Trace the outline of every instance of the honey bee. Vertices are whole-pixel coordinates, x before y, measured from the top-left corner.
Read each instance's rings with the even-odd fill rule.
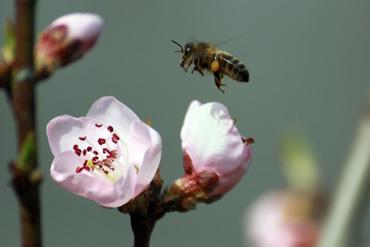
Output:
[[[244,64],[237,59],[232,55],[224,51],[219,50],[217,47],[209,43],[203,42],[188,42],[183,46],[174,40],[170,40],[175,44],[180,47],[181,50],[174,52],[181,52],[183,56],[180,66],[187,72],[190,66],[194,64],[192,72],[197,71],[203,76],[205,70],[213,73],[215,84],[220,91],[224,93],[224,90],[220,87],[227,86],[221,82],[224,75],[226,75],[232,79],[237,81],[244,82],[249,82],[249,73]]]

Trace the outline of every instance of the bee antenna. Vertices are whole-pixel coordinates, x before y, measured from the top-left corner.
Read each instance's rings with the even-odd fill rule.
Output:
[[[178,46],[180,47],[181,51],[176,51],[174,52],[179,52],[184,53],[183,50],[184,52],[183,47],[183,46],[177,42],[173,40],[170,41],[172,42]]]

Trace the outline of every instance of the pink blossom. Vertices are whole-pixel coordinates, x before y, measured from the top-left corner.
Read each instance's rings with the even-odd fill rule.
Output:
[[[203,104],[197,101],[193,101],[190,105],[186,114],[181,133],[182,147],[184,155],[184,167],[186,174],[182,181],[185,187],[189,184],[195,183],[204,190],[209,191],[208,196],[221,196],[233,188],[238,183],[245,173],[250,163],[252,154],[250,145],[253,139],[245,139],[239,132],[235,126],[235,122],[230,116],[226,107],[219,103],[214,102]]]
[[[50,147],[52,152],[55,157],[51,166],[51,177],[61,186],[71,192],[94,201],[106,207],[119,207],[135,197],[147,188],[159,166],[161,154],[161,139],[158,133],[139,119],[133,111],[113,97],[106,96],[99,99],[93,104],[85,117],[76,118],[68,115],[59,116],[51,120],[47,127],[47,134]]]
[[[314,204],[310,197],[303,193],[298,194],[291,191],[274,191],[260,197],[247,212],[245,216],[246,242],[250,242],[254,247],[311,247],[316,246],[319,232],[319,223],[313,218],[312,207]]]
[[[65,15],[56,20],[43,30],[37,43],[35,50],[37,66],[38,68],[43,67],[52,70],[57,67],[66,65],[80,58],[94,46],[102,30],[103,20],[98,15],[87,13],[75,13],[71,14]]]

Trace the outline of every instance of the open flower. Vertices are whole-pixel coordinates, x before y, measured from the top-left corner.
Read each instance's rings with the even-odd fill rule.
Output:
[[[185,117],[184,123],[181,132],[181,136],[184,159],[184,164],[185,173],[184,177],[175,181],[170,190],[169,194],[181,194],[184,199],[182,206],[186,209],[193,207],[195,202],[210,202],[221,197],[230,190],[238,183],[245,173],[251,161],[251,148],[252,138],[245,139],[239,132],[235,126],[235,122],[230,116],[226,107],[219,103],[214,102],[203,104],[197,101],[193,101],[190,105]]]
[[[57,67],[66,65],[80,58],[95,45],[102,29],[103,21],[98,15],[87,13],[75,13],[71,14],[65,15],[56,20],[43,30],[37,43],[35,48],[36,60],[36,65],[38,69],[46,69],[49,71],[53,71]]]
[[[66,115],[60,116],[51,120],[47,127],[47,134],[50,147],[54,157],[50,172],[53,179],[62,187],[78,195],[95,201],[105,207],[119,207],[134,198],[146,188],[154,177],[159,165],[161,153],[161,139],[158,133],[140,120],[136,114],[126,106],[113,97],[102,97],[93,104],[85,117],[76,118]]]
[[[244,221],[245,229],[246,243],[249,243],[256,247],[295,247],[299,246],[306,247],[311,247],[316,246],[320,230],[320,226],[318,220],[314,217],[317,217],[322,209],[318,200],[310,194],[299,192],[293,192],[294,191],[273,191],[263,195],[247,210]]]

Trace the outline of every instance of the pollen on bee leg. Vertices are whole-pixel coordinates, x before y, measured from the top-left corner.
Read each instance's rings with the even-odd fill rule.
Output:
[[[211,66],[211,71],[214,72],[220,71],[219,70],[219,66],[220,68],[219,63],[217,60],[213,60],[215,61],[212,61],[210,68]]]

